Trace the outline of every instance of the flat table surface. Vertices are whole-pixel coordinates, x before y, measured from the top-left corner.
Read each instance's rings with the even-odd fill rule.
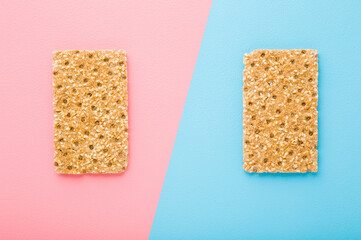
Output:
[[[361,28],[361,1],[306,1],[187,0],[180,1],[158,0],[151,1],[117,0],[69,0],[57,1],[35,0],[0,0],[0,239],[38,239],[187,239],[361,239],[361,106]],[[128,56],[129,104],[129,165],[126,173],[111,175],[88,175],[76,176],[56,174],[54,168],[52,84],[52,51],[68,49],[126,49]],[[248,174],[242,168],[242,119],[243,55],[255,49],[317,49],[319,54],[319,172],[304,174]]]
[[[361,239],[361,96],[361,13],[361,3],[357,1],[217,1],[213,2],[172,154],[153,225],[150,239],[165,239],[177,236],[171,239]],[[319,127],[318,158],[319,168],[317,173],[297,174],[248,174],[242,168],[242,111],[242,87],[243,55],[257,49],[317,49],[319,54]]]

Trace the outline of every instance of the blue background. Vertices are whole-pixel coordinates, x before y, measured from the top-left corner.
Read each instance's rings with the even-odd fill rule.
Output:
[[[214,1],[210,13],[190,88],[151,232],[150,239],[361,239],[361,59],[361,1]],[[319,50],[319,173],[295,174],[248,174],[242,168],[242,87],[243,55],[255,49],[301,49],[299,48]]]

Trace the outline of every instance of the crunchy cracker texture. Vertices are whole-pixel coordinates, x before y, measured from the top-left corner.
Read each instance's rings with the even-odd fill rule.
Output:
[[[128,163],[128,114],[127,109],[128,105],[127,84],[127,62],[125,50],[106,50],[86,51],[69,50],[53,52],[53,86],[54,124],[55,168],[57,173],[68,174],[101,173],[119,173],[125,171]]]
[[[317,140],[318,136],[317,123],[318,114],[317,110],[318,92],[317,86],[318,78],[318,54],[316,50],[256,50],[244,56],[244,72],[243,105],[244,149],[243,154],[244,162],[243,169],[248,172],[284,172],[317,172]]]

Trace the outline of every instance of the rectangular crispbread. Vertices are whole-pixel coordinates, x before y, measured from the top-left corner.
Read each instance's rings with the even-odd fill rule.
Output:
[[[127,61],[125,50],[106,50],[86,51],[69,50],[53,52],[53,86],[54,124],[55,168],[57,173],[70,174],[99,173],[117,173],[125,171],[128,163],[128,122]]]
[[[317,110],[318,94],[317,84],[318,80],[318,54],[316,50],[256,50],[243,56],[245,68],[243,74],[244,85],[243,92],[243,125],[244,129],[243,142],[244,150],[243,155],[244,163],[243,168],[248,172],[317,172],[317,140],[318,136],[317,123],[318,114]]]

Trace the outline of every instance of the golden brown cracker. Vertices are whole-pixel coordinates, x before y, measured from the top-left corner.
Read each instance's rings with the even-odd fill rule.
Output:
[[[244,163],[243,167],[248,172],[317,172],[317,140],[318,136],[317,123],[318,114],[317,110],[318,92],[317,86],[318,80],[318,54],[316,50],[256,50],[243,56],[245,68],[243,74],[244,85],[243,92],[243,105],[244,149],[243,153]]]
[[[128,112],[127,75],[127,60],[125,50],[106,50],[86,51],[69,50],[53,52],[53,86],[54,124],[55,168],[57,173],[70,174],[99,173],[119,173],[126,170],[128,162]]]

